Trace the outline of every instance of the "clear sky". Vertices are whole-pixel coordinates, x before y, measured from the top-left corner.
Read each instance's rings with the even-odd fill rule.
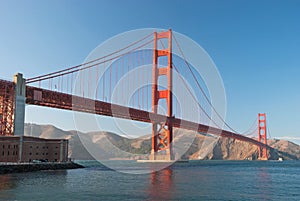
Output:
[[[22,1],[8,0],[0,0],[0,78],[11,79],[14,73],[21,72],[27,77],[43,74],[81,63],[94,48],[107,39],[117,34],[134,29],[147,28],[171,28],[175,31],[186,35],[194,40],[204,48],[212,58],[220,72],[225,86],[227,98],[227,122],[235,129],[242,132],[249,128],[259,112],[267,112],[268,126],[272,137],[286,137],[300,138],[300,131],[298,127],[300,120],[300,95],[299,91],[300,81],[300,1],[278,1],[274,0],[266,1],[182,1],[153,1],[113,1],[78,1],[74,0],[66,1],[61,0],[41,1],[26,0]],[[26,121],[36,123],[51,124],[67,130],[74,129],[70,112],[63,112],[30,106],[26,107]]]

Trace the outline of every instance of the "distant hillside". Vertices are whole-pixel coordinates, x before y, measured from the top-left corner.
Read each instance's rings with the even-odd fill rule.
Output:
[[[77,131],[64,131],[51,125],[47,125],[25,124],[25,135],[46,138],[54,138],[69,139],[69,157],[76,159],[93,159],[90,153],[86,150],[81,141],[80,136],[84,141],[85,145],[94,147],[90,151],[97,154],[101,159],[121,158],[136,159],[145,159],[145,156],[141,156],[140,154],[149,154],[151,149],[151,140],[150,135],[134,139],[131,139],[120,136],[113,133],[103,132],[77,133]],[[194,133],[194,132],[175,129],[174,132],[174,146],[175,152],[183,153],[182,159],[189,159],[228,160],[253,160],[257,159],[257,146],[244,142],[227,138],[216,138],[212,136],[206,136]],[[274,159],[276,160],[280,157],[286,160],[292,159],[295,160],[300,160],[300,146],[291,142],[283,140],[269,140],[268,144],[275,149],[270,151],[270,159]],[[128,152],[134,154],[132,155],[128,154]]]

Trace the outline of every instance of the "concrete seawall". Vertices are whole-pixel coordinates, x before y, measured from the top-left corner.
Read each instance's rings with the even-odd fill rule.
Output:
[[[26,163],[6,164],[0,164],[0,174],[16,173],[25,172],[30,172],[44,170],[55,170],[66,169],[70,169],[85,168],[81,165],[77,164],[73,162],[67,162],[63,163]]]

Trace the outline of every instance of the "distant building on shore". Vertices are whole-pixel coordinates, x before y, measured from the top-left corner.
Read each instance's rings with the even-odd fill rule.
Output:
[[[68,161],[68,140],[62,139],[47,139],[25,136],[0,136],[0,162],[32,162],[37,160],[41,161],[56,162],[64,162]]]

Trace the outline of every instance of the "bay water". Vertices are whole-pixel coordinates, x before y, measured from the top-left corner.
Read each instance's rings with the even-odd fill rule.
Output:
[[[119,172],[108,168],[97,161],[76,161],[87,167],[82,169],[47,171],[42,171],[26,173],[19,173],[0,175],[0,200],[5,200],[10,201],[14,200],[39,201],[43,200],[47,201],[54,200],[59,201],[72,200],[147,200],[151,201],[166,200],[275,200],[289,200],[300,201],[300,161],[192,161],[185,163],[178,163],[157,172],[145,174],[131,174]],[[114,161],[126,170],[139,170],[144,168],[144,166],[134,161]]]

